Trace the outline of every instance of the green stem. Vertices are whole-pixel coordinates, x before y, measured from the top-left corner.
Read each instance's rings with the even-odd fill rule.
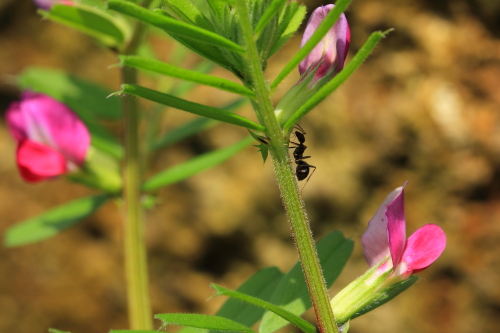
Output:
[[[291,164],[288,151],[288,143],[274,114],[274,109],[271,101],[269,88],[266,83],[255,43],[247,6],[245,0],[236,0],[236,7],[238,11],[246,45],[246,55],[249,62],[248,68],[252,77],[256,98],[253,104],[259,119],[266,129],[266,133],[270,140],[269,147],[275,171],[285,207],[288,213],[299,256],[320,330],[324,333],[339,333],[328,297],[327,290],[307,217]]]
[[[124,175],[124,248],[125,272],[127,288],[127,297],[130,329],[153,329],[151,308],[149,295],[147,257],[144,234],[144,219],[141,202],[141,157],[139,145],[139,127],[140,117],[136,96],[124,95],[122,104],[125,126],[124,144],[125,148]],[[134,33],[123,53],[127,55],[135,54],[143,36],[145,26],[139,22],[135,28]],[[129,67],[122,67],[122,79],[124,84],[137,84],[137,70]]]

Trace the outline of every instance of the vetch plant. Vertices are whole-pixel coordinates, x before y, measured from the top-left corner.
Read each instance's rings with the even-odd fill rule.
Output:
[[[350,39],[350,30],[344,13],[351,0],[342,0],[314,11],[308,24],[300,48],[271,83],[265,76],[267,62],[296,32],[305,16],[305,7],[293,1],[277,0],[207,0],[205,6],[186,0],[167,0],[162,2],[110,0],[95,6],[95,0],[82,0],[72,6],[55,5],[41,15],[93,36],[96,41],[117,53],[122,75],[122,89],[105,99],[110,94],[100,87],[59,73],[38,71],[21,76],[21,85],[46,93],[71,106],[84,122],[91,137],[91,144],[84,163],[81,154],[76,160],[52,138],[61,134],[40,115],[68,108],[50,97],[44,97],[54,105],[50,112],[43,108],[48,102],[38,103],[43,112],[37,113],[26,106],[26,117],[20,111],[24,101],[13,105],[8,116],[9,125],[23,153],[18,163],[31,172],[23,171],[26,180],[34,181],[64,174],[76,164],[83,173],[68,174],[69,179],[100,189],[104,193],[69,203],[11,228],[6,235],[6,244],[15,246],[48,238],[92,213],[110,198],[119,198],[123,203],[123,235],[130,329],[154,333],[149,298],[146,247],[144,241],[144,198],[154,197],[159,188],[179,181],[222,162],[257,140],[264,159],[270,155],[300,260],[289,272],[284,273],[273,267],[257,272],[235,291],[213,285],[217,295],[231,297],[214,316],[195,314],[156,314],[164,325],[175,324],[209,330],[252,332],[251,326],[260,321],[259,333],[272,333],[290,322],[307,333],[316,332],[315,327],[299,316],[313,306],[320,332],[326,333],[347,332],[350,320],[383,304],[413,284],[416,279],[412,274],[425,269],[441,254],[445,245],[444,232],[435,225],[424,226],[406,240],[402,187],[392,192],[372,220],[362,240],[366,258],[372,268],[330,300],[327,290],[339,275],[352,251],[353,243],[334,230],[317,243],[313,239],[297,180],[302,180],[305,173],[296,176],[289,154],[290,134],[297,122],[339,87],[363,62],[387,32],[374,32],[349,62],[345,65]],[[214,125],[219,121],[239,126],[251,135],[234,145],[202,155],[148,177],[143,176],[146,163],[159,149]],[[149,26],[162,30],[176,41],[205,59],[198,68],[183,68],[182,60],[166,63],[154,54],[140,55],[141,47],[148,49]],[[225,107],[207,106],[195,100],[187,100],[182,94],[197,84],[205,85],[237,95],[239,99]],[[161,134],[157,124],[165,107],[186,111],[201,117],[166,134]],[[272,94],[288,74],[298,69],[302,77],[276,106],[272,103]],[[121,143],[99,123],[102,118],[124,121],[124,137]],[[255,112],[255,121],[234,113],[235,106],[246,100],[250,102]],[[147,72],[159,78],[156,88],[139,85],[139,72]],[[232,72],[241,83],[208,74],[215,65]],[[295,147],[295,162],[307,168],[315,168],[304,161],[304,137]],[[57,77],[63,82],[73,82],[82,97],[75,99],[66,84],[57,85]],[[151,110],[144,111],[137,97],[156,103]],[[139,128],[145,128],[146,148],[141,150]],[[53,85],[40,84],[49,76],[53,78]],[[185,81],[174,88],[172,79]],[[88,138],[78,143],[88,145]],[[171,84],[162,85],[164,79]],[[120,164],[122,176],[117,171]]]

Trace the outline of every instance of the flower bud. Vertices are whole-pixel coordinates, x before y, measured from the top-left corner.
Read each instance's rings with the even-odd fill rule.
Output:
[[[315,70],[315,74],[313,83],[330,74],[332,77],[343,69],[345,60],[347,54],[350,41],[350,29],[345,15],[341,14],[338,20],[322,39],[299,65],[299,71],[302,76],[306,75]],[[328,5],[320,7],[314,10],[309,20],[305,30],[301,44],[301,48],[315,32],[329,12],[335,7],[332,3]]]
[[[6,113],[6,121],[11,134],[17,142],[17,154],[16,159],[19,171],[23,179],[28,182],[37,182],[77,170],[83,165],[91,139],[89,132],[84,124],[70,108],[49,96],[37,93],[25,92],[22,96],[20,101],[11,103]]]
[[[50,10],[52,6],[59,4],[66,5],[73,5],[73,2],[70,0],[33,0],[36,6],[44,10]]]

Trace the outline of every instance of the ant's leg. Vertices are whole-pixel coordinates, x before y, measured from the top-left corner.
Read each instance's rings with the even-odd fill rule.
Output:
[[[302,127],[297,123],[295,125],[296,129],[297,127],[300,131],[301,132],[303,133],[301,134],[306,134],[306,133]]]
[[[313,168],[314,168],[314,169],[307,179],[306,182],[300,192],[301,196],[302,194],[302,192],[305,187],[307,184],[309,180],[312,176],[316,170],[316,167],[312,165],[307,164],[308,167]]]

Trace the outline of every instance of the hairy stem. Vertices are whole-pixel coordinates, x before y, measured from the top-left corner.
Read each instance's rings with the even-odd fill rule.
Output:
[[[339,333],[331,308],[324,279],[304,206],[290,161],[288,150],[288,143],[275,116],[270,96],[270,90],[266,83],[255,43],[247,6],[245,0],[237,0],[235,5],[239,15],[246,45],[246,55],[249,62],[249,68],[256,96],[256,99],[253,104],[259,119],[266,129],[266,133],[270,140],[269,147],[274,167],[285,207],[287,211],[297,249],[320,330],[325,333]]]
[[[122,107],[125,125],[124,143],[125,149],[125,158],[123,171],[124,183],[123,195],[124,199],[124,248],[125,272],[127,288],[127,298],[130,328],[146,330],[153,328],[151,308],[149,294],[147,257],[144,234],[144,219],[141,201],[141,186],[142,180],[140,147],[139,146],[139,131],[140,115],[136,97],[129,95],[123,95]],[[132,37],[122,54],[130,55],[135,54],[142,40],[145,26],[141,23],[137,23]],[[129,67],[122,67],[122,79],[124,84],[137,84],[137,70]],[[145,1],[145,7],[150,1]]]

